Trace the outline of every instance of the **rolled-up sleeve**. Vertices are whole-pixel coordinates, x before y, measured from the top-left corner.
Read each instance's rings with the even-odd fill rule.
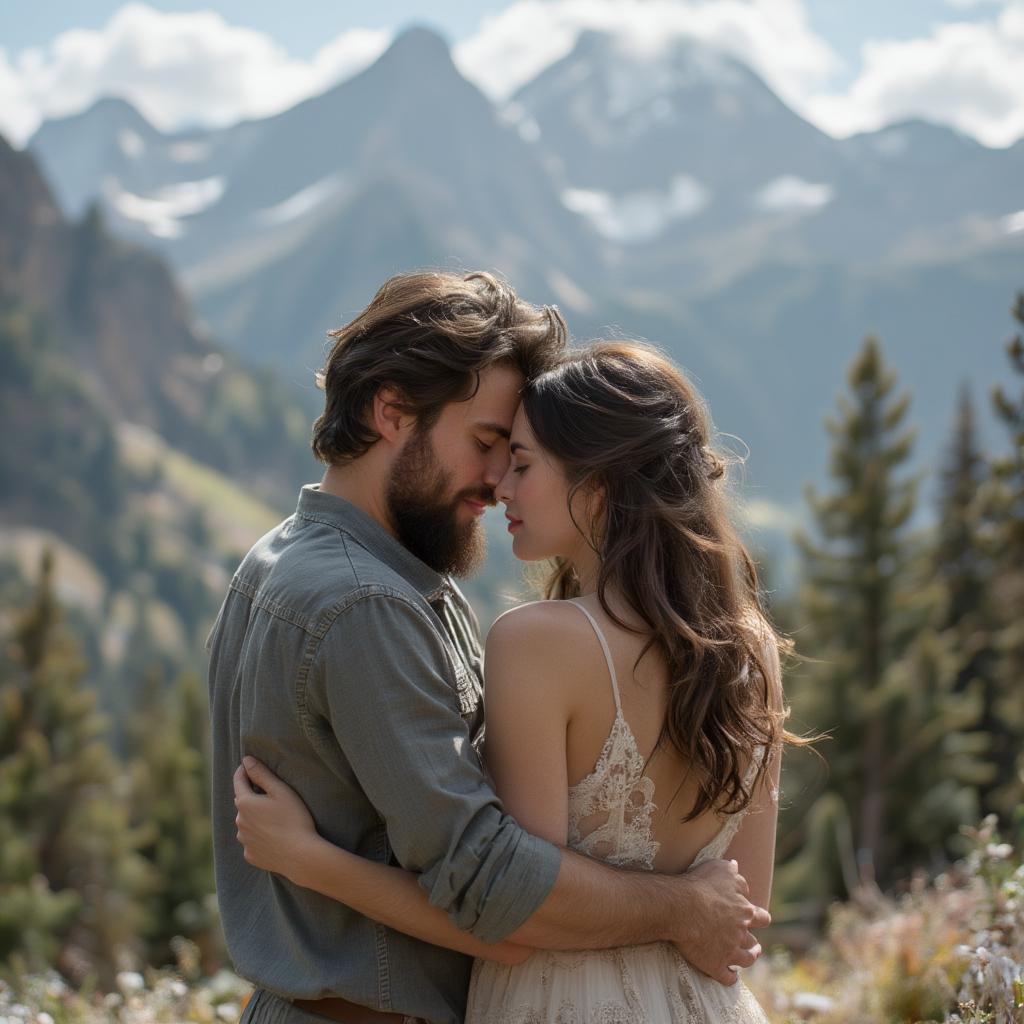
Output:
[[[309,711],[326,718],[362,789],[383,819],[395,858],[402,867],[417,872],[432,904],[446,911],[457,925],[488,944],[501,941],[518,928],[538,907],[553,886],[560,863],[559,849],[523,830],[503,809],[484,775],[460,711],[452,661],[434,622],[425,611],[402,596],[375,594],[361,598],[339,614],[321,641],[311,665],[307,685]]]

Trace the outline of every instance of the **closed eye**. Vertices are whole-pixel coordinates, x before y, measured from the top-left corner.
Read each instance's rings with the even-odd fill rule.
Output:
[[[489,452],[493,446],[493,443],[486,443],[478,438],[477,437],[476,442],[479,449],[483,453]]]
[[[513,468],[513,472],[516,474],[521,474],[525,472],[528,467],[525,465],[521,465]]]

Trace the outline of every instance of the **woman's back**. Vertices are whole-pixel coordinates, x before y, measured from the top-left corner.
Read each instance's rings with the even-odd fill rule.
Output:
[[[566,749],[569,790],[569,845],[591,856],[619,865],[677,873],[704,859],[721,856],[739,823],[739,815],[724,817],[707,810],[691,821],[682,822],[697,797],[697,783],[681,754],[663,736],[669,697],[668,673],[663,656],[653,648],[638,661],[647,638],[615,624],[594,596],[569,601],[584,615],[594,633],[588,645],[578,644],[567,669],[579,677],[565,681],[578,692],[577,711],[568,723]]]
[[[725,852],[743,814],[722,817],[708,811],[682,824],[696,791],[676,750],[660,741],[668,700],[668,672],[663,662],[652,651],[634,668],[644,639],[613,623],[594,598],[546,602],[527,613],[533,619],[538,611],[561,637],[557,686],[570,692],[552,695],[551,706],[569,707],[565,731],[568,796],[568,846],[617,866],[674,872]],[[669,943],[653,943],[639,946],[571,952],[537,951],[521,964],[510,966],[487,960],[475,960],[466,1018],[467,1024],[698,1024],[768,1024],[762,1010],[743,984],[725,987],[692,968]],[[527,665],[537,655],[529,641],[510,655],[506,670],[517,676],[520,656]]]

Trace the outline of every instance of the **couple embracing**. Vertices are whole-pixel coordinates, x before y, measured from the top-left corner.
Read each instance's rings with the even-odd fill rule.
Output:
[[[784,723],[777,636],[759,604],[754,567],[729,523],[723,476],[700,397],[680,371],[653,349],[633,342],[605,342],[570,350],[558,310],[532,306],[489,274],[423,272],[391,278],[353,322],[338,330],[321,379],[326,407],[314,427],[313,450],[327,468],[320,484],[303,488],[295,513],[256,544],[236,572],[210,639],[216,876],[224,930],[237,971],[257,985],[242,1020],[254,1024],[425,1022],[433,1024],[635,1024],[765,1021],[764,1014],[736,974],[761,954],[753,930],[767,925]],[[513,608],[492,625],[483,659],[476,617],[452,578],[473,572],[484,554],[481,515],[498,501],[504,505],[515,556],[551,564],[543,600]]]

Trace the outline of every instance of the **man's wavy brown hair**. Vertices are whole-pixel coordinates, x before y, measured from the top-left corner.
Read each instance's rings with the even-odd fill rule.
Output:
[[[640,658],[656,645],[668,660],[670,696],[662,737],[671,742],[695,774],[699,792],[685,822],[708,810],[732,814],[746,807],[781,742],[807,743],[785,730],[777,654],[791,645],[775,631],[760,602],[756,567],[729,519],[725,478],[726,460],[711,445],[709,418],[702,399],[683,373],[653,348],[636,342],[599,342],[568,356],[560,365],[529,383],[523,393],[523,408],[538,442],[559,461],[568,481],[570,510],[576,492],[601,494],[597,524],[576,523],[601,558],[597,594],[605,613],[622,627],[648,636]],[[578,597],[580,583],[571,565],[557,560],[543,587],[546,598]],[[623,600],[644,625],[632,627],[610,608],[609,591]]]
[[[419,432],[430,428],[448,402],[467,400],[475,393],[482,369],[499,363],[514,366],[528,381],[553,365],[564,352],[567,336],[565,322],[555,306],[537,307],[520,299],[506,282],[488,272],[457,274],[441,271],[423,271],[397,275],[384,283],[367,307],[351,322],[329,334],[335,341],[316,383],[325,391],[325,410],[313,425],[312,452],[325,464],[341,464],[360,457],[379,439],[365,415],[380,387],[391,386],[402,396],[402,410],[416,417]]]

